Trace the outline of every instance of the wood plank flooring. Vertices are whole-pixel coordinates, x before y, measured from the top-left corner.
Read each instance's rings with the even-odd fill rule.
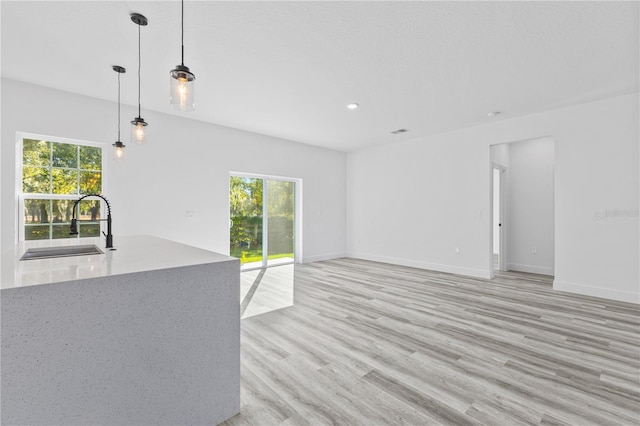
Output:
[[[228,425],[305,425],[309,424],[378,425],[484,424],[489,425],[640,425],[640,309],[636,305],[553,291],[550,277],[520,273],[500,273],[491,281],[352,259],[342,259],[295,266],[295,306],[242,320],[242,412],[223,424]]]

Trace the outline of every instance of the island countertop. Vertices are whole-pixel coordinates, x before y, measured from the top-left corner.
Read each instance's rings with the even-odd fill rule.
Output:
[[[14,249],[2,253],[2,279],[0,287],[2,290],[29,286],[49,284],[75,280],[96,278],[140,272],[227,261],[235,259],[228,256],[156,237],[143,235],[144,236],[123,236],[114,238],[114,250],[105,249],[104,238],[93,238],[28,241],[17,244]],[[95,244],[105,254],[88,255],[21,261],[20,259],[26,250],[31,248],[82,245]]]
[[[50,425],[131,424],[218,424],[240,412],[240,265],[238,259],[156,237],[146,236],[114,237],[115,251],[106,250],[104,238],[25,242],[3,253],[2,284],[0,302],[2,345],[1,358],[2,368],[0,418],[2,424]],[[27,248],[70,246],[95,244],[104,254],[19,261]]]

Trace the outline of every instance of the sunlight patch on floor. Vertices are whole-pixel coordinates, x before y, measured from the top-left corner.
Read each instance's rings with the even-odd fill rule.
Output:
[[[294,264],[289,264],[270,268],[241,272],[241,286],[242,318],[246,318],[265,313],[293,305],[294,277]]]

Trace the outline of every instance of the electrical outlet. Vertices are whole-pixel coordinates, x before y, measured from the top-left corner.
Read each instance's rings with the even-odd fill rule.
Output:
[[[194,211],[190,210],[186,210],[188,211],[185,211],[185,217],[190,218],[194,216]]]
[[[460,248],[458,247],[457,246],[454,250],[456,254],[460,254]]]
[[[537,252],[536,246],[535,248],[534,246],[531,250],[531,254],[536,254]]]

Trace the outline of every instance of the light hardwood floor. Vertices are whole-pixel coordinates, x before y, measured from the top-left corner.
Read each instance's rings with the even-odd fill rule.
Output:
[[[301,425],[312,424],[383,425],[471,424],[504,425],[534,424],[611,425],[640,425],[640,311],[637,305],[553,291],[550,277],[520,273],[500,273],[491,281],[352,259],[342,259],[295,266],[295,306],[246,319],[242,323],[242,412],[223,424],[228,425]]]

